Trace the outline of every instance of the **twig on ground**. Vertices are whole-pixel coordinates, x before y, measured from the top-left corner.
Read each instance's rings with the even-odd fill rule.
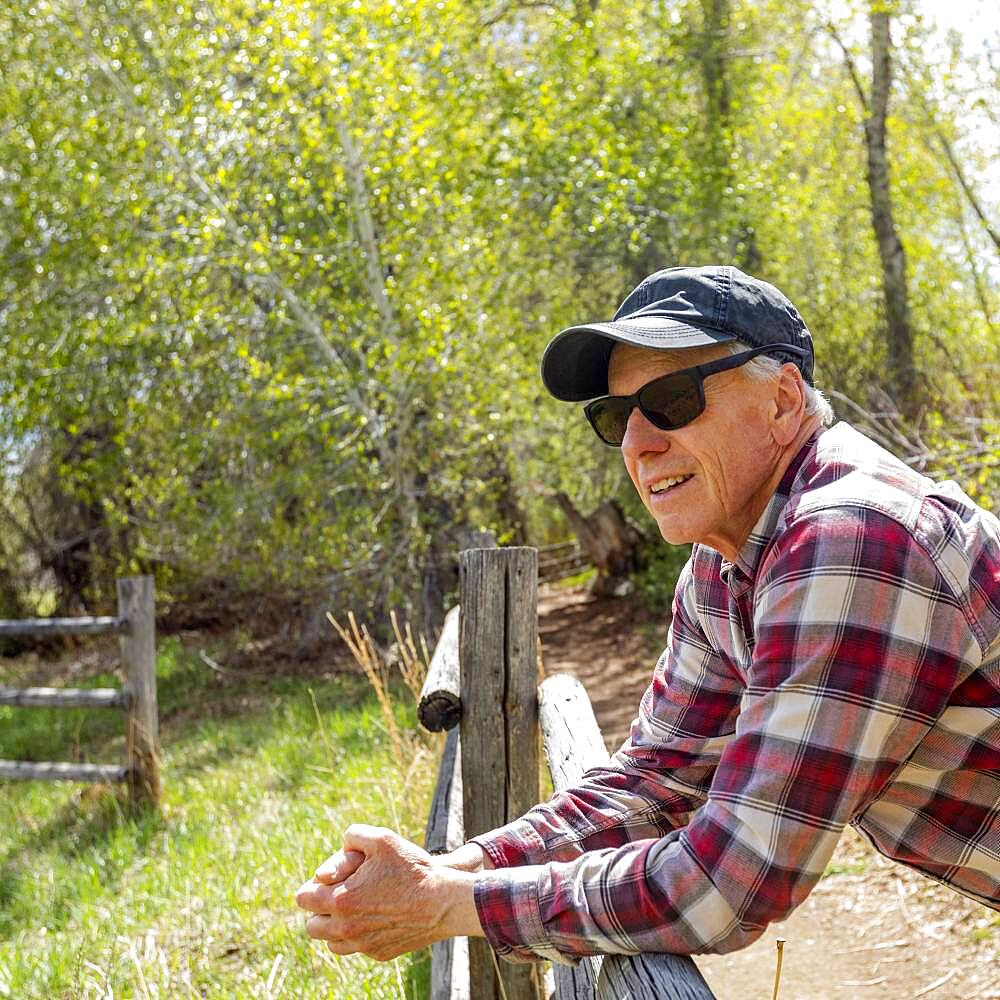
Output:
[[[242,670],[236,670],[224,667],[208,655],[204,649],[200,649],[198,652],[199,657],[204,664],[214,671],[221,675],[239,677],[265,677],[270,675],[269,672],[262,671]]]
[[[901,956],[879,958],[875,963],[872,969],[873,974],[877,975],[881,970],[882,966],[896,964],[903,962],[909,961],[909,956]]]
[[[1000,984],[1000,976],[992,980],[983,987],[978,986],[970,993],[964,994],[960,1000],[982,1000],[987,995],[986,991],[990,991],[995,986]]]
[[[927,926],[915,920],[912,916],[906,903],[903,882],[898,876],[894,878],[897,895],[899,900],[899,907],[904,920],[911,929],[921,934],[939,940],[944,936],[933,931]]]
[[[958,969],[954,968],[943,976],[923,988],[912,996],[912,1000],[923,996],[935,990],[949,981],[957,974]]]
[[[873,945],[865,946],[861,946],[836,952],[833,954],[838,955],[852,954],[869,951],[909,946],[912,943],[907,939],[899,939],[894,941],[883,942]]]
[[[785,939],[780,937],[776,939],[777,961],[775,973],[772,1000],[777,1000],[781,974],[783,953],[783,947],[785,943]]]
[[[897,876],[894,880],[899,903],[899,908],[905,922],[911,929],[919,931],[920,929],[915,923],[910,914],[905,898],[902,881]]]

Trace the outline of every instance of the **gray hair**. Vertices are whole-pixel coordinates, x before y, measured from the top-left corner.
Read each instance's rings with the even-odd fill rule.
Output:
[[[822,426],[831,426],[836,419],[831,404],[821,391],[806,383],[804,387],[805,391],[805,416],[819,415]],[[773,380],[781,370],[782,362],[766,355],[760,355],[745,364],[742,369],[751,380],[764,382]],[[730,342],[727,346],[729,354],[733,355],[752,349],[739,340]]]

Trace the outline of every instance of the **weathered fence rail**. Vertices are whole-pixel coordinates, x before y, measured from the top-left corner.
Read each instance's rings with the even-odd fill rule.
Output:
[[[460,847],[465,841],[462,803],[463,797],[459,730],[457,726],[448,731],[439,767],[438,776],[425,834],[425,849],[432,854],[447,853]],[[431,950],[431,1000],[471,1000],[469,971],[468,938],[454,938],[435,943]],[[449,641],[454,642],[454,650],[457,657],[457,631]]]
[[[131,700],[129,693],[121,689],[65,689],[41,687],[19,689],[7,687],[0,687],[0,705],[25,707],[90,708],[127,708]]]
[[[418,704],[418,717],[424,727],[432,732],[451,730],[460,723],[461,711],[459,656],[459,605],[449,611],[445,618],[440,638],[435,648]]]
[[[20,620],[0,620],[0,635],[28,635],[40,637],[71,634],[94,634],[123,631],[127,626],[127,622],[119,617],[80,617],[78,618],[44,618]]]
[[[610,760],[583,684],[568,675],[553,675],[537,685],[537,553],[531,548],[469,550],[460,555],[460,605],[449,612],[420,698],[422,724],[435,731],[448,730],[426,832],[426,846],[433,854],[453,850],[469,838],[517,817],[538,800],[538,727],[556,791],[572,786],[590,768]],[[693,961],[684,955],[648,954],[591,957],[574,967],[554,966],[554,1000],[715,1000]],[[535,967],[497,962],[483,939],[438,942],[432,949],[431,1000],[533,1000],[550,995]]]
[[[644,953],[636,956],[621,955],[585,958],[576,967],[554,966],[557,1000],[583,1000],[587,998],[643,1000],[709,1000],[713,995],[693,961],[685,956],[657,953]],[[544,679],[539,688],[539,718],[545,750],[555,790],[560,791],[575,784],[589,768],[605,765],[610,759],[585,688],[579,680],[567,674],[556,674]]]
[[[583,547],[577,541],[567,541],[538,548],[538,582],[550,582],[580,573],[594,566],[593,560]]]
[[[122,765],[67,762],[41,762],[0,760],[0,780],[63,780],[107,783],[126,782],[133,806],[158,804],[160,795],[157,699],[155,669],[155,597],[152,577],[137,577],[119,580],[117,584],[118,615],[114,617],[68,618],[0,621],[0,635],[27,635],[38,636],[119,633],[125,683],[123,688],[77,689],[0,687],[0,705],[24,707],[120,709],[126,713],[126,764]]]

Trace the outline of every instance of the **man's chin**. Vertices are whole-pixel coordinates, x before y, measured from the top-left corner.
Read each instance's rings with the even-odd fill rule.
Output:
[[[683,545],[690,544],[694,541],[689,532],[685,531],[676,525],[666,525],[658,523],[661,536],[666,543],[672,545]]]

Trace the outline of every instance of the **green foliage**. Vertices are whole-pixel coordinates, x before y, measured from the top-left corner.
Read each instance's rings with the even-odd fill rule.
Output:
[[[663,615],[665,619],[669,616],[672,606],[675,586],[679,575],[690,555],[690,546],[669,546],[661,543],[652,543],[646,550],[643,567],[635,577],[636,589],[642,601],[651,612]]]
[[[459,528],[494,527],[503,538],[545,542],[563,531],[547,493],[563,488],[584,508],[617,491],[622,475],[613,455],[593,443],[578,414],[546,398],[536,374],[541,347],[561,325],[607,316],[634,281],[660,265],[733,261],[781,285],[799,305],[817,337],[820,383],[876,410],[885,352],[879,264],[871,229],[861,130],[864,113],[821,12],[804,0],[516,5],[417,0],[405,4],[272,2],[86,4],[17,0],[0,11],[0,37],[11,40],[0,63],[0,305],[3,568],[12,582],[0,595],[11,607],[46,592],[61,611],[106,603],[116,572],[155,571],[160,592],[175,603],[274,593],[350,606],[422,605],[428,568],[456,546]],[[997,494],[996,427],[985,420],[998,404],[995,253],[934,136],[947,136],[974,178],[993,150],[965,124],[972,98],[997,111],[986,69],[955,48],[936,54],[917,10],[901,5],[897,30],[898,70],[890,124],[893,196],[910,266],[911,306],[926,406],[914,433],[934,430],[933,467],[952,471],[982,498]],[[845,8],[837,25],[864,75],[864,10]]]

